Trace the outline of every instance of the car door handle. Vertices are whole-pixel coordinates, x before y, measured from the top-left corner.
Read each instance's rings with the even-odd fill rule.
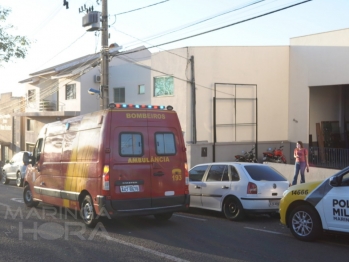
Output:
[[[164,174],[164,173],[160,171],[153,174],[155,176],[163,176]]]
[[[45,182],[41,182],[40,185],[41,186],[45,186]]]
[[[222,185],[222,189],[229,189],[229,187],[224,185],[223,187]]]
[[[201,186],[197,186],[197,185],[193,188],[200,189],[201,189]]]

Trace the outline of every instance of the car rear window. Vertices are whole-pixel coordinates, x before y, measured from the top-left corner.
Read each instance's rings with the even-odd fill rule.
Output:
[[[266,165],[246,165],[244,167],[252,179],[256,181],[287,181],[287,179],[277,171],[271,167]]]

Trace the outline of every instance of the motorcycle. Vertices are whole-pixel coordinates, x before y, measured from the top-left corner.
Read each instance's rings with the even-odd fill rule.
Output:
[[[287,164],[285,163],[287,162],[285,157],[283,154],[283,145],[281,145],[277,150],[276,147],[273,151],[270,147],[266,152],[263,152],[263,162],[268,162],[283,163]]]
[[[248,152],[242,151],[243,155],[235,155],[235,162],[251,162],[256,163],[258,162],[256,158],[254,150],[255,150],[255,147],[254,147]]]

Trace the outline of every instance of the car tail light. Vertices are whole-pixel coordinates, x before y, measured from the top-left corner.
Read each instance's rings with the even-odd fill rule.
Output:
[[[247,194],[257,194],[258,189],[256,184],[255,184],[251,182],[249,182],[247,188]]]
[[[107,191],[111,190],[110,189],[110,185],[109,183],[110,179],[109,170],[109,165],[105,165],[103,169],[102,184],[102,190]],[[108,192],[104,192],[104,195],[108,194]]]
[[[189,185],[189,179],[188,166],[186,162],[184,165],[185,179],[185,184],[188,185]]]

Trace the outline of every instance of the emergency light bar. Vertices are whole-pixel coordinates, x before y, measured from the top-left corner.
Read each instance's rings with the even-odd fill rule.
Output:
[[[152,109],[165,110],[166,108],[165,106],[153,105],[147,105],[129,104],[120,104],[110,103],[109,106],[109,108],[131,108],[148,109]],[[168,106],[167,108],[168,110],[172,110],[173,108],[172,106]]]

